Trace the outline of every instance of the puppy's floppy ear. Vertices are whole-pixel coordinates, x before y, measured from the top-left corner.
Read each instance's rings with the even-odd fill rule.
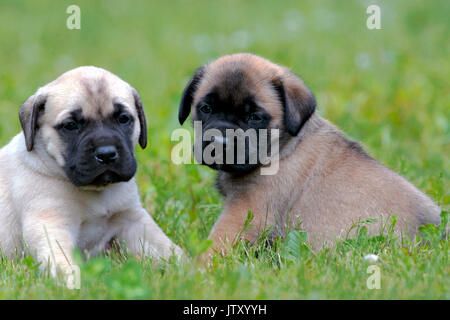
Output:
[[[186,87],[183,92],[179,109],[179,113],[178,118],[181,125],[182,125],[190,114],[192,102],[199,83],[203,77],[204,73],[205,66],[201,66],[203,67],[198,68],[188,83]]]
[[[37,129],[38,129],[38,121],[39,115],[45,108],[45,104],[47,100],[47,96],[42,94],[35,94],[28,98],[22,105],[19,112],[19,117],[22,129],[25,137],[26,147],[28,151],[32,151],[34,146],[34,141]]]
[[[310,117],[314,113],[316,105],[316,101],[311,91],[306,87],[301,79],[289,71],[286,70],[284,75],[273,80],[273,85],[278,94],[284,110],[284,121],[287,131],[293,136],[297,135],[304,124]]]
[[[140,132],[139,143],[142,149],[145,149],[147,145],[147,125],[146,118],[141,98],[138,92],[135,88],[132,88],[132,92],[134,99],[138,117],[140,125]]]

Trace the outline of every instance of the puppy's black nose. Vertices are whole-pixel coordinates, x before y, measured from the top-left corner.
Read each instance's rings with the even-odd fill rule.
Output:
[[[95,159],[96,159],[98,163],[104,164],[108,164],[114,162],[118,157],[118,153],[116,147],[112,146],[101,146],[96,149],[95,154]]]

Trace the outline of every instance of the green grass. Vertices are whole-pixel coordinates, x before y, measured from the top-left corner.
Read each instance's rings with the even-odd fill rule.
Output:
[[[318,98],[318,111],[354,138],[362,142],[374,157],[407,178],[429,195],[445,210],[449,210],[450,134],[450,91],[448,85],[450,74],[449,1],[320,1],[171,1],[170,5],[160,1],[133,1],[133,5],[120,1],[78,1],[82,15],[81,30],[66,29],[66,9],[73,1],[11,1],[0,2],[0,145],[6,144],[20,129],[17,115],[20,104],[40,86],[52,80],[64,71],[80,65],[97,65],[116,73],[140,91],[149,121],[149,148],[137,151],[139,166],[137,178],[144,205],[168,235],[194,257],[204,249],[206,237],[221,210],[222,200],[214,187],[214,172],[198,165],[176,166],[170,162],[171,132],[178,127],[177,109],[182,89],[196,67],[223,54],[244,51],[255,53],[287,66],[302,77]],[[278,239],[273,247],[267,247],[263,241],[251,248],[241,243],[227,259],[216,257],[212,268],[206,269],[197,264],[152,266],[150,261],[119,257],[100,257],[84,261],[80,260],[82,282],[80,290],[69,290],[38,274],[36,263],[29,257],[15,262],[0,258],[0,299],[64,298],[77,299],[120,298],[199,299],[235,299],[360,298],[367,299],[450,298],[449,244],[447,240],[435,240],[437,232],[428,227],[430,242],[422,247],[414,242],[401,245],[387,232],[384,237],[368,238],[362,230],[356,238],[338,242],[334,248],[313,252],[303,243],[301,232],[292,232],[286,241]],[[380,255],[381,290],[369,290],[366,285],[368,264],[363,258],[368,252]],[[366,6],[378,2],[382,11],[382,31],[366,29]]]

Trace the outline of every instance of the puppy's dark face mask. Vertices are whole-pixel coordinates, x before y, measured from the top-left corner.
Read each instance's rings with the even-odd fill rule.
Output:
[[[42,156],[48,162],[52,158],[73,184],[79,187],[103,187],[112,183],[129,181],[135,174],[137,165],[134,155],[134,149],[138,142],[143,149],[147,145],[147,127],[143,106],[138,92],[120,79],[104,70],[93,67],[80,67],[66,73],[53,82],[41,88],[22,105],[19,113],[27,150]]]
[[[204,156],[201,162],[215,169],[242,175],[248,173],[261,166],[271,156],[272,134],[271,129],[279,129],[279,149],[293,136],[297,136],[303,125],[314,112],[316,103],[312,94],[299,78],[286,69],[257,56],[249,54],[237,54],[223,57],[198,69],[184,90],[179,108],[179,120],[182,125],[189,115],[193,106],[193,121],[201,121],[203,138],[202,147],[203,151],[207,150],[215,138],[210,139],[210,135],[206,135],[208,130],[215,129],[219,131],[222,137],[227,137],[226,130],[256,131],[256,139],[245,137],[246,143],[244,149],[240,148],[234,139],[234,158],[226,160],[226,149],[230,139],[226,139],[223,144],[223,163],[205,163]],[[238,161],[239,154],[246,162]],[[252,141],[256,141],[256,147],[252,145]],[[265,154],[265,159],[260,158]]]
[[[134,176],[137,166],[133,149],[133,144],[131,139],[135,124],[135,120],[131,114],[125,111],[124,105],[119,104],[114,104],[114,113],[105,119],[99,119],[95,120],[83,117],[82,110],[80,109],[73,111],[70,116],[61,123],[55,127],[65,147],[65,162],[64,171],[73,184],[77,186],[104,186],[113,183],[128,181]]]
[[[202,139],[202,163],[214,169],[228,172],[240,175],[245,174],[255,169],[261,165],[260,153],[259,152],[260,141],[264,139],[270,148],[270,143],[267,143],[271,115],[262,108],[256,98],[248,92],[244,94],[245,98],[237,101],[231,97],[227,97],[221,94],[219,88],[215,88],[200,100],[195,107],[195,120],[201,122],[202,126],[202,136],[195,139]],[[216,160],[212,163],[205,158],[210,154]],[[221,156],[216,158],[218,152]]]

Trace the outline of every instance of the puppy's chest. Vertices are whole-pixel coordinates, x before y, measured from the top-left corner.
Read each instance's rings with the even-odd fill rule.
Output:
[[[91,250],[99,251],[103,250],[109,241],[120,232],[121,225],[116,222],[115,218],[119,213],[112,210],[107,210],[111,208],[90,208],[89,215],[85,217],[80,226],[77,242],[77,246],[82,250],[93,251]]]
[[[243,179],[239,179],[235,180],[227,178],[222,179],[218,179],[216,186],[224,197],[234,199],[233,201],[241,201],[250,206],[252,203],[255,207],[247,209],[259,209],[264,208],[264,210],[270,209],[276,211],[284,211],[293,204],[301,194],[300,188],[294,188],[298,179],[296,174],[290,175],[276,176],[254,176]]]
[[[89,250],[98,249],[102,250],[109,241],[119,232],[121,227],[120,220],[118,217],[128,210],[131,210],[132,206],[134,203],[126,193],[109,192],[96,195],[97,196],[90,198],[88,196],[83,204],[82,222],[79,229],[78,244],[79,248]]]
[[[137,195],[133,192],[124,188],[112,188],[102,192],[96,193],[88,193],[83,197],[82,206],[82,219],[87,221],[92,219],[95,220],[103,220],[107,221],[117,213],[129,210],[139,201]]]
[[[103,250],[108,242],[119,232],[119,226],[110,223],[110,219],[106,217],[93,217],[86,220],[81,224],[78,238],[77,245],[81,250],[85,250],[92,251],[92,250],[99,251]]]

